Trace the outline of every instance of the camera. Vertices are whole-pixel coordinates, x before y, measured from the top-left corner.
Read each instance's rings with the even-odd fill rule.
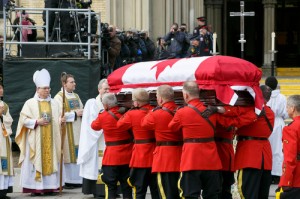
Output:
[[[92,1],[93,0],[86,0],[88,1],[82,0],[79,2],[81,8],[83,9],[87,9],[87,8],[91,7]]]
[[[14,10],[15,8],[15,1],[13,0],[8,0],[5,4],[5,1],[3,1],[3,5],[5,5],[5,11],[8,12],[10,10]]]

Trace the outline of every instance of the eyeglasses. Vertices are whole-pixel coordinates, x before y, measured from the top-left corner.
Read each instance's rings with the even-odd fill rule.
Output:
[[[51,90],[51,88],[49,87],[39,87],[39,89],[47,90]]]

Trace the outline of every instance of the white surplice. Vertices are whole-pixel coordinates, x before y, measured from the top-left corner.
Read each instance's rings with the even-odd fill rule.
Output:
[[[282,130],[285,125],[284,119],[288,119],[288,115],[286,109],[286,98],[284,95],[280,94],[280,89],[272,90],[272,94],[270,99],[267,104],[272,110],[274,112],[275,116],[275,120],[272,134],[269,138],[272,150],[272,170],[271,174],[277,176],[281,176],[282,174],[283,153],[282,150]]]
[[[104,134],[103,136],[102,130],[98,131],[94,131],[91,127],[91,123],[96,119],[100,110],[103,109],[103,105],[101,101],[99,94],[96,99],[93,98],[88,100],[85,105],[82,120],[80,136],[78,158],[77,162],[80,166],[80,176],[87,179],[92,180],[96,180],[98,176],[98,170],[101,165],[102,157],[98,158],[99,151],[103,151],[105,147],[104,138]]]

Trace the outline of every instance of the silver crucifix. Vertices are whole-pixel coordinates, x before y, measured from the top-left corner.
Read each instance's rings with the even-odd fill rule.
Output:
[[[244,43],[246,43],[244,29],[244,16],[255,16],[255,12],[251,11],[253,12],[244,12],[244,5],[245,7],[244,1],[240,1],[240,12],[230,12],[230,16],[240,16],[240,38],[239,43],[241,43],[241,58],[244,58]]]

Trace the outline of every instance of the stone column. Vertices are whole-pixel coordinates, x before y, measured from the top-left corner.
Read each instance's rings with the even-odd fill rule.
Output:
[[[274,32],[275,32],[275,8],[277,1],[278,0],[263,0],[262,3],[264,6],[264,43],[263,47],[264,49],[263,51],[264,55],[263,65],[264,75],[265,73],[268,77],[271,73],[271,55],[269,51],[271,50],[271,33]],[[275,48],[276,50],[276,46],[275,44]]]
[[[219,53],[223,53],[221,52],[222,46],[222,21],[223,23],[222,16],[222,11],[223,1],[221,0],[206,0],[205,2],[206,14],[208,25],[211,25],[212,27],[212,33],[217,33],[217,39],[218,49]]]
[[[154,39],[156,39],[156,37],[165,35],[166,32],[169,31],[170,27],[170,24],[166,24],[167,19],[166,6],[166,0],[150,0],[150,7],[149,18],[150,28],[149,26],[150,36]]]

